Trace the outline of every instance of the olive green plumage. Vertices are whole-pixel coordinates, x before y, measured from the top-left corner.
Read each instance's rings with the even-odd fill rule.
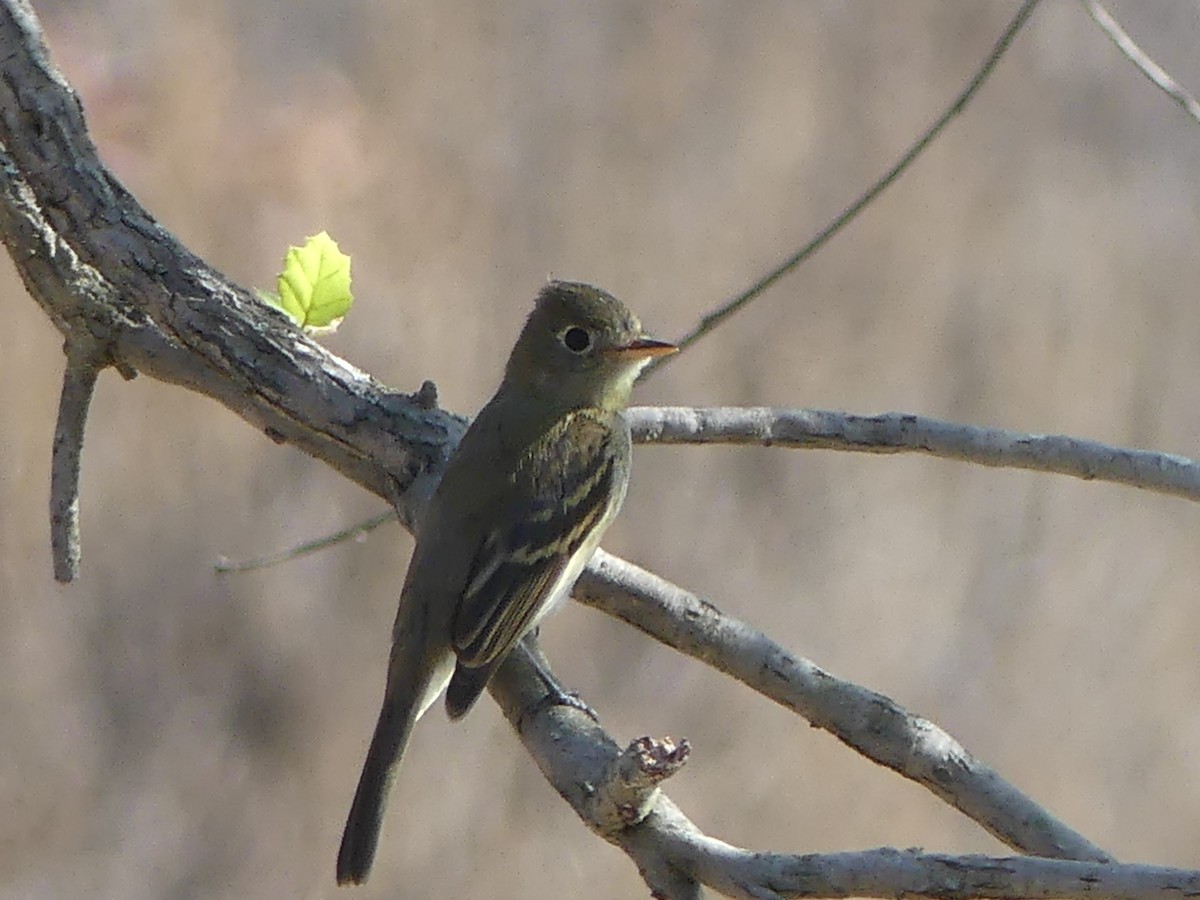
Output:
[[[618,300],[600,289],[579,283],[551,282],[542,290],[512,352],[500,387],[466,432],[427,508],[403,587],[395,625],[383,705],[345,829],[337,863],[338,883],[361,883],[368,875],[374,857],[386,794],[416,720],[445,688],[447,712],[456,719],[468,711],[509,652],[570,589],[622,503],[629,477],[630,436],[622,415],[638,372],[654,357],[675,351],[674,346],[647,338],[636,318]]]

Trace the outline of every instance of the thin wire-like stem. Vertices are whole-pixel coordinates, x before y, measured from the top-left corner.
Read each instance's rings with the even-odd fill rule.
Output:
[[[1083,6],[1094,21],[1108,36],[1120,51],[1125,56],[1155,85],[1166,93],[1194,119],[1200,123],[1200,103],[1181,85],[1135,43],[1129,35],[1098,0],[1082,0]]]
[[[277,553],[253,559],[237,561],[222,559],[213,565],[217,573],[243,572],[269,567],[296,559],[348,539],[356,538],[369,532],[387,522],[397,520],[397,514],[393,509],[362,522],[357,523],[332,534],[321,537]]]
[[[1026,0],[1016,14],[970,81],[945,111],[917,140],[892,167],[836,218],[807,243],[744,291],[706,315],[692,331],[676,342],[681,349],[686,349],[743,308],[807,259],[848,224],[907,169],[944,129],[950,121],[964,109],[994,69],[1038,4],[1039,0]],[[662,357],[647,367],[647,374],[667,362],[671,357]]]

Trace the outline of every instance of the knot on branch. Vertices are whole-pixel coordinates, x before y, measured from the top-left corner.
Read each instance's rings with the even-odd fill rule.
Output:
[[[677,742],[668,736],[660,739],[644,736],[633,741],[606,767],[602,779],[594,785],[591,801],[593,822],[602,833],[610,833],[637,825],[649,815],[659,797],[658,784],[681,769],[691,754],[691,745],[685,738]]]
[[[438,390],[436,384],[431,380],[424,380],[414,397],[421,408],[428,410],[433,410],[437,408],[438,404]]]

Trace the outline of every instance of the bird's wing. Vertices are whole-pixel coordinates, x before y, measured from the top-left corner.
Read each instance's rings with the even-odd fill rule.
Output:
[[[628,439],[607,415],[585,409],[568,415],[525,452],[511,477],[511,499],[485,537],[471,563],[453,623],[452,640],[461,665],[477,669],[499,661],[532,626],[554,597],[574,555],[594,548],[595,540],[586,548],[589,538],[608,525],[622,496],[628,457]]]

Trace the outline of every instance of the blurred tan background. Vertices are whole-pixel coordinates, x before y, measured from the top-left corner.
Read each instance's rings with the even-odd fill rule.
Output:
[[[245,285],[269,286],[286,245],[326,228],[353,257],[358,306],[328,346],[385,382],[408,391],[432,377],[447,408],[471,414],[489,395],[532,296],[548,275],[595,281],[627,300],[657,334],[674,337],[807,239],[891,163],[963,85],[1017,6],[1003,2],[484,2],[91,0],[38,3],[53,56],[80,95],[101,154],[147,207],[195,250]],[[384,506],[311,459],[273,443],[211,401],[144,379],[102,376],[89,425],[82,495],[83,577],[70,588],[52,582],[46,519],[49,450],[61,368],[60,339],[3,259],[0,273],[0,859],[0,898],[644,897],[633,865],[584,829],[538,774],[490,701],[454,728],[435,714],[422,723],[394,792],[373,881],[354,893],[333,887],[333,857],[380,698],[391,618],[411,543],[397,527],[269,571],[218,577],[213,560],[266,553],[363,519]],[[640,447],[627,509],[605,546],[697,591],[817,662],[929,716],[1060,817],[1122,859],[1200,867],[1200,507],[1126,488],[924,459],[773,450]],[[1075,3],[1049,0],[973,105],[906,178],[811,263],[639,389],[641,403],[805,405],[867,413],[892,410],[1200,455],[1199,129],[1120,57]],[[755,695],[590,610],[569,608],[543,629],[551,659],[619,740],[648,734],[689,737],[695,758],[668,789],[706,830],[742,846],[801,852],[892,846],[1005,853],[970,821]],[[1200,90],[1200,9],[1180,3],[1114,3],[1114,12],[1175,76]]]

